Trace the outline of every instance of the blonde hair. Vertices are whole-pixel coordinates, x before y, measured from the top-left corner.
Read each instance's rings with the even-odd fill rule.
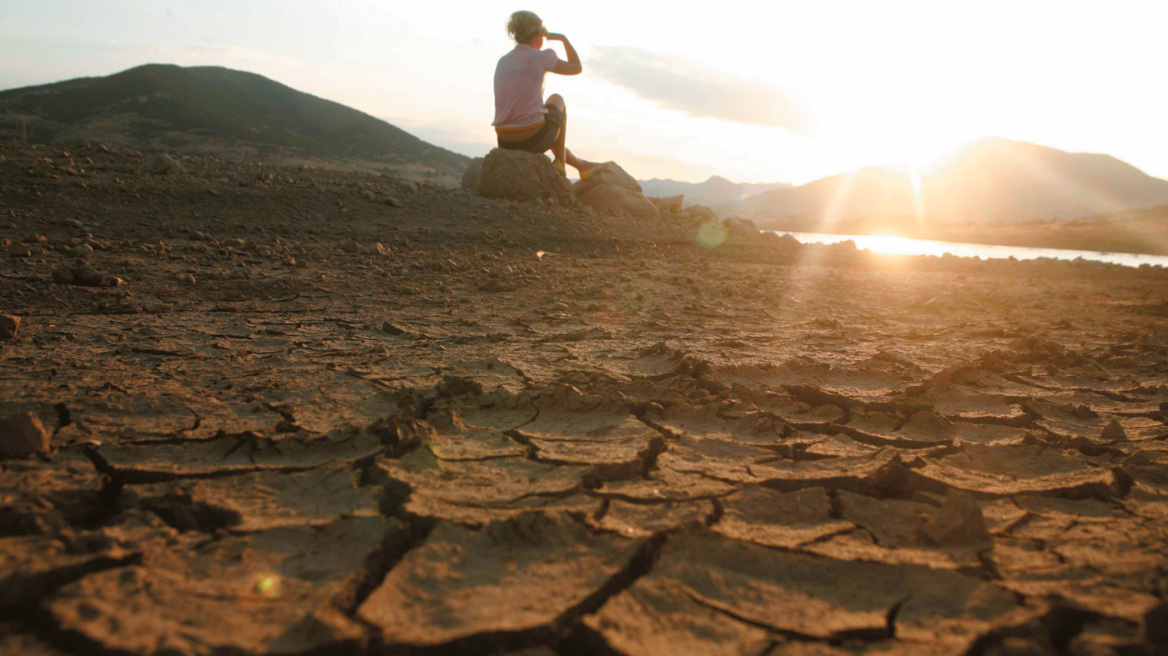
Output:
[[[528,11],[516,11],[511,16],[507,26],[508,34],[514,38],[517,43],[526,43],[530,41],[535,37],[542,34],[546,34],[542,20],[534,12]]]

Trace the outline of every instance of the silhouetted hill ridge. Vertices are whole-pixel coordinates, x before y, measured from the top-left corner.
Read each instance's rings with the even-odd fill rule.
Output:
[[[417,163],[451,174],[461,173],[470,159],[425,142],[384,121],[341,104],[304,93],[254,73],[218,67],[182,67],[166,64],[148,64],[105,77],[84,78],[0,92],[0,139],[20,138],[24,120],[34,142],[54,143],[104,141],[142,148],[178,148],[205,149],[217,146],[251,146],[261,154],[279,149],[291,154],[401,164]]]

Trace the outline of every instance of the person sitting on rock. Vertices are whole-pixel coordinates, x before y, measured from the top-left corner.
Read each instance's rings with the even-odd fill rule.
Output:
[[[537,15],[529,11],[517,11],[511,15],[507,29],[518,45],[498,61],[494,78],[494,88],[496,112],[494,122],[499,148],[528,151],[541,154],[551,149],[555,169],[566,176],[565,163],[578,170],[582,179],[597,165],[577,158],[566,147],[567,118],[564,99],[557,93],[543,100],[545,74],[549,71],[562,75],[577,75],[583,70],[578,54],[565,36],[548,32]],[[560,60],[553,49],[542,50],[545,39],[559,41],[563,44],[569,61]]]

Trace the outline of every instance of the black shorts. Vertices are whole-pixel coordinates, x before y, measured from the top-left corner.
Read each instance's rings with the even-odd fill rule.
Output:
[[[544,153],[554,145],[561,129],[564,124],[564,112],[556,105],[546,105],[547,111],[544,124],[536,134],[522,141],[508,141],[501,138],[497,139],[499,148],[527,151],[534,153]]]

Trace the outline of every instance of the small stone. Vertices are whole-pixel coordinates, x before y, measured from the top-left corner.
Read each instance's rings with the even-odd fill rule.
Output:
[[[73,283],[86,286],[102,286],[103,275],[99,272],[85,264],[72,269]]]
[[[1101,435],[1101,438],[1108,441],[1124,441],[1128,439],[1126,431],[1118,419],[1112,419],[1104,428]]]
[[[388,196],[382,201],[387,205],[397,208],[403,207],[403,202],[396,197]]]
[[[69,253],[74,257],[81,259],[85,259],[91,256],[93,252],[93,248],[88,244],[81,244],[69,249]]]
[[[74,276],[72,268],[68,266],[63,266],[56,269],[52,272],[53,281],[59,284],[72,284],[74,281]]]
[[[246,244],[245,240],[236,238],[237,239],[233,239],[225,240],[221,245],[228,248],[243,248]]]
[[[360,251],[360,245],[355,241],[350,239],[345,241],[341,243],[340,247],[344,252],[351,253],[356,253]]]
[[[159,153],[154,159],[151,165],[151,173],[158,175],[170,175],[177,174],[182,172],[182,166],[178,161],[166,155]]]
[[[29,248],[23,244],[15,243],[9,246],[8,251],[12,257],[29,257],[31,253]]]
[[[50,436],[37,416],[31,412],[24,412],[5,419],[0,419],[0,458],[23,458],[31,456],[39,451],[47,453],[50,445]]]
[[[406,333],[406,330],[387,321],[383,322],[382,331],[391,335],[402,335]]]
[[[10,339],[14,338],[18,330],[22,318],[12,315],[0,314],[0,339]]]
[[[945,546],[957,546],[978,547],[992,543],[982,512],[975,498],[967,493],[951,490],[943,505],[921,529],[927,538],[935,544]]]
[[[378,242],[376,245],[376,250],[377,254],[384,256],[392,254],[392,249]]]
[[[203,241],[208,239],[208,235],[201,231],[196,230],[192,230],[189,234],[189,239],[196,241]]]

